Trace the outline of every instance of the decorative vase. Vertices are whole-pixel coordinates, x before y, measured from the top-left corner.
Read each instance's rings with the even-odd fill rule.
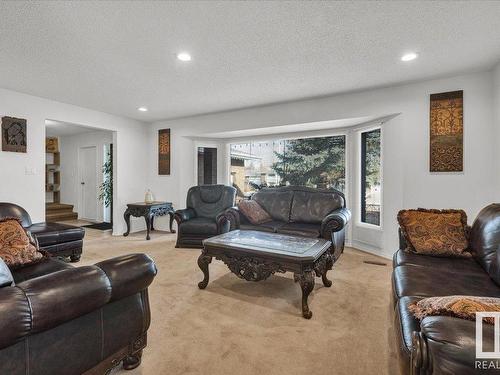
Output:
[[[145,195],[145,203],[149,203],[147,204],[154,202],[154,198],[152,192],[148,189]]]

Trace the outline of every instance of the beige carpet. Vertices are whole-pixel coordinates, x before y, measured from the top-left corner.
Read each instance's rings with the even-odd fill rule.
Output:
[[[152,307],[152,320],[148,335],[148,346],[144,352],[142,365],[134,371],[116,370],[113,374],[192,374],[217,375],[232,374],[245,375],[284,374],[288,375],[303,374],[395,374],[396,359],[392,345],[390,302],[390,261],[348,248],[329,274],[334,283],[331,288],[324,288],[319,277],[308,301],[314,317],[310,320],[302,319],[300,307],[301,290],[293,281],[292,274],[278,274],[260,283],[246,282],[231,274],[223,263],[214,260],[210,266],[211,280],[206,290],[199,290],[196,283],[203,278],[196,261],[201,250],[174,248],[176,234],[155,232],[150,241],[145,241],[145,233],[137,233],[126,237],[112,237],[109,233],[87,228],[81,266],[123,254],[138,252],[148,253],[156,262],[159,272],[150,289],[150,299]],[[366,265],[363,260],[384,261],[388,266]]]

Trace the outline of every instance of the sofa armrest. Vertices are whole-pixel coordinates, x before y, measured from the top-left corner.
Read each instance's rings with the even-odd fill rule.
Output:
[[[346,208],[341,208],[332,212],[323,219],[321,225],[321,233],[329,233],[341,231],[348,223],[350,221],[351,215],[350,211]]]
[[[234,206],[227,209],[223,212],[223,214],[229,222],[230,224],[230,230],[235,230],[240,228],[240,212],[238,207]]]
[[[231,224],[230,217],[226,214],[227,210],[227,209],[216,215],[217,230],[218,234],[230,232],[228,231],[232,230],[231,228]]]
[[[412,343],[411,365],[415,372],[413,373],[424,373],[442,374],[442,369],[447,368],[446,373],[453,374],[484,374],[489,372],[485,371],[488,367],[477,367],[477,362],[483,362],[481,359],[476,359],[475,334],[475,326],[476,322],[458,318],[445,316],[431,316],[423,319],[421,323],[421,332],[413,332]],[[483,323],[483,350],[491,350],[493,347],[494,335],[494,326],[489,324]]]
[[[97,263],[95,266],[100,268],[106,275],[111,285],[111,301],[118,300],[127,297],[145,289],[151,284],[157,273],[157,269],[153,260],[147,254],[131,254],[117,257]]]
[[[196,217],[196,212],[191,208],[187,208],[185,209],[175,210],[174,218],[176,221],[178,225],[183,222],[190,220]]]
[[[0,295],[0,349],[13,344],[28,335],[47,330],[96,310],[110,302],[144,290],[152,281],[156,273],[156,268],[153,261],[148,256],[141,254],[134,254],[111,259],[94,265],[67,269],[38,277],[19,283],[15,286],[0,288]]]

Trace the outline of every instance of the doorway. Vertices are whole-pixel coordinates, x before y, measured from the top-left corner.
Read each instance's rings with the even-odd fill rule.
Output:
[[[198,147],[198,153],[197,151],[198,159],[198,181],[198,185],[212,185],[217,184],[217,148],[211,147]]]
[[[98,206],[96,197],[98,196],[96,167],[97,163],[97,146],[91,146],[89,147],[83,147],[79,148],[78,169],[80,172],[80,205],[79,203],[80,211],[80,217],[85,220],[97,221],[98,217]]]

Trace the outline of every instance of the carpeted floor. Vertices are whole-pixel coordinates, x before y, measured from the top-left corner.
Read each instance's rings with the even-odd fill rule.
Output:
[[[125,253],[146,252],[156,261],[158,274],[150,289],[150,299],[152,307],[152,320],[148,335],[148,346],[144,352],[142,365],[134,371],[115,370],[113,374],[192,374],[215,375],[236,374],[297,375],[314,374],[318,375],[396,374],[396,358],[392,343],[390,295],[390,261],[348,248],[328,276],[334,283],[331,288],[324,288],[319,277],[308,302],[314,315],[310,321],[301,318],[300,303],[301,292],[299,286],[293,282],[292,273],[279,274],[259,283],[246,282],[231,274],[223,263],[214,260],[210,266],[211,280],[206,290],[199,290],[196,283],[203,278],[196,261],[201,250],[175,248],[175,234],[153,232],[151,241],[145,241],[145,233],[136,233],[126,237],[113,237],[108,233],[86,228],[84,252],[80,265],[85,265]],[[364,264],[363,260],[384,261],[388,266]]]

